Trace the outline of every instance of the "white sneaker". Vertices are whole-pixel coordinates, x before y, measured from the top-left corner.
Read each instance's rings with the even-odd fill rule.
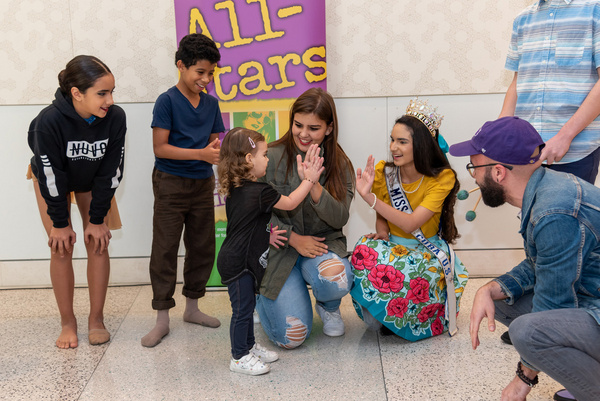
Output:
[[[345,326],[340,314],[339,307],[335,312],[330,312],[326,311],[323,307],[316,303],[316,310],[323,322],[323,330],[324,334],[334,337],[335,336],[340,336],[344,335],[345,331]]]
[[[234,372],[250,375],[259,375],[267,373],[270,371],[270,366],[264,363],[256,356],[252,353],[251,353],[237,360],[232,358],[230,362],[230,370]]]
[[[251,350],[250,349],[250,353],[255,355],[257,357],[263,362],[266,363],[270,363],[278,360],[278,354],[263,347],[259,344],[255,342],[255,344]]]

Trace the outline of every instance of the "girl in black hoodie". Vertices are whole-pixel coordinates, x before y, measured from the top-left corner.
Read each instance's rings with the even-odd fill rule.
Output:
[[[76,237],[70,221],[70,200],[72,191],[83,221],[84,239],[88,257],[87,274],[90,298],[89,331],[88,338],[91,345],[106,343],[111,338],[104,325],[103,311],[109,278],[109,256],[107,250],[111,235],[106,219],[114,193],[122,177],[126,123],[124,111],[118,106],[113,105],[114,78],[109,68],[96,57],[80,55],[72,59],[58,77],[60,86],[51,105],[43,109],[30,125],[28,136],[29,145],[35,155],[31,160],[31,170],[35,177],[34,186],[42,221],[49,238],[48,244],[51,250],[50,275],[61,318],[62,331],[55,344],[60,348],[74,348],[78,345],[76,320],[73,309],[74,279],[72,260],[72,252]]]

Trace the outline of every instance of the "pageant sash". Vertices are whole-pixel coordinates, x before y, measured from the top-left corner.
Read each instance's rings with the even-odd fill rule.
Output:
[[[437,257],[443,269],[446,283],[447,295],[445,310],[449,323],[448,328],[449,335],[452,336],[458,331],[456,323],[457,308],[454,281],[454,251],[450,244],[448,244],[450,256],[430,242],[425,236],[420,228],[414,230],[411,234]],[[412,214],[412,209],[404,192],[401,183],[399,168],[396,167],[386,166],[385,171],[386,182],[391,201],[393,207],[400,211],[408,214]]]

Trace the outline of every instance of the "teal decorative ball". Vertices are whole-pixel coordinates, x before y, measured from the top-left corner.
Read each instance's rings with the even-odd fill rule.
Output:
[[[466,213],[466,220],[470,222],[474,220],[476,218],[476,214],[475,211],[471,210]]]
[[[469,196],[469,195],[468,191],[464,190],[460,190],[457,194],[457,198],[460,200],[464,200],[468,198]]]

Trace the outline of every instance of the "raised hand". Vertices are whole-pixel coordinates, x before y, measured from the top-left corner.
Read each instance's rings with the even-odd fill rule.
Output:
[[[375,175],[374,160],[373,156],[369,155],[364,171],[361,171],[361,168],[357,169],[356,182],[356,189],[363,198],[369,194],[370,194],[371,190],[374,180]]]
[[[301,156],[297,154],[297,159],[298,173],[301,180],[307,179],[314,183],[318,182],[320,176],[324,170],[323,164],[324,162],[324,158],[319,156],[320,149],[318,145],[313,144],[309,148],[305,156],[304,161],[301,160]]]

